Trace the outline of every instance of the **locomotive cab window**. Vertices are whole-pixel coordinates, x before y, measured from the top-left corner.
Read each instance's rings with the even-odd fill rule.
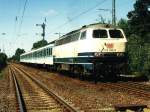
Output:
[[[93,37],[96,38],[107,38],[108,36],[107,35],[107,31],[105,30],[94,30],[93,33]]]
[[[122,33],[120,30],[109,30],[110,37],[113,38],[124,38],[124,37]]]

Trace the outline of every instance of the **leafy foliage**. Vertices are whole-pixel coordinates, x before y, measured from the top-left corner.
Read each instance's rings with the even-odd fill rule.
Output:
[[[150,10],[149,12],[150,1],[148,0],[137,0],[135,4],[134,5],[134,10],[129,12],[127,16],[128,16],[129,20],[129,26],[132,33],[138,35],[144,39],[146,40],[148,38],[147,35],[149,35],[150,29]]]
[[[48,42],[45,40],[40,40],[42,41],[35,42],[33,45],[32,49],[35,49],[48,45]]]
[[[150,11],[148,10],[148,6],[150,6],[150,1],[146,0],[136,0],[134,6],[134,10],[129,12],[127,16],[130,19],[128,20],[122,19],[118,22],[118,26],[122,28],[127,36],[128,41],[127,46],[127,51],[129,59],[129,72],[137,72],[145,74],[150,77]]]
[[[18,48],[15,53],[16,54],[12,56],[12,60],[19,61],[20,59],[20,55],[26,52],[24,51],[26,50]]]
[[[0,70],[6,66],[7,64],[7,55],[4,53],[0,53]]]
[[[128,21],[125,19],[120,19],[118,23],[118,26],[123,29],[127,37],[130,35],[130,29],[129,31]]]

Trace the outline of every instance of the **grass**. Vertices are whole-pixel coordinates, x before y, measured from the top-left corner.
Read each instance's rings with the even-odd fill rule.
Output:
[[[3,79],[4,73],[5,75],[5,70],[3,69],[4,70],[0,70],[0,80]]]

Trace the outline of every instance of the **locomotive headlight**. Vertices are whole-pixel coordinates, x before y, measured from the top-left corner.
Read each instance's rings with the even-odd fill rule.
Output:
[[[124,56],[124,53],[117,53],[117,56],[122,57],[120,56]]]
[[[96,52],[95,51],[94,56],[98,57],[99,55],[100,54]]]
[[[104,55],[104,54],[99,52],[95,52],[94,55],[96,57],[103,57]]]

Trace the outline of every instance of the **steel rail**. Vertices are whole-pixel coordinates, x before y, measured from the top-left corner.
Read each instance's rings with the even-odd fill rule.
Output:
[[[10,68],[9,68],[11,75],[12,73],[13,79],[15,86],[17,97],[18,102],[19,106],[20,112],[26,112],[26,108],[25,103],[23,99],[23,98],[19,85],[16,77],[14,71]]]
[[[23,70],[15,66],[15,68],[19,71],[23,72],[23,73],[27,75],[25,76],[27,76],[36,83],[44,90],[58,102],[70,111],[73,112],[79,112],[78,108],[73,107],[73,105],[71,105],[67,102],[63,100],[63,98],[57,95],[48,88],[47,88],[45,84],[44,84],[40,81],[33,77]]]

